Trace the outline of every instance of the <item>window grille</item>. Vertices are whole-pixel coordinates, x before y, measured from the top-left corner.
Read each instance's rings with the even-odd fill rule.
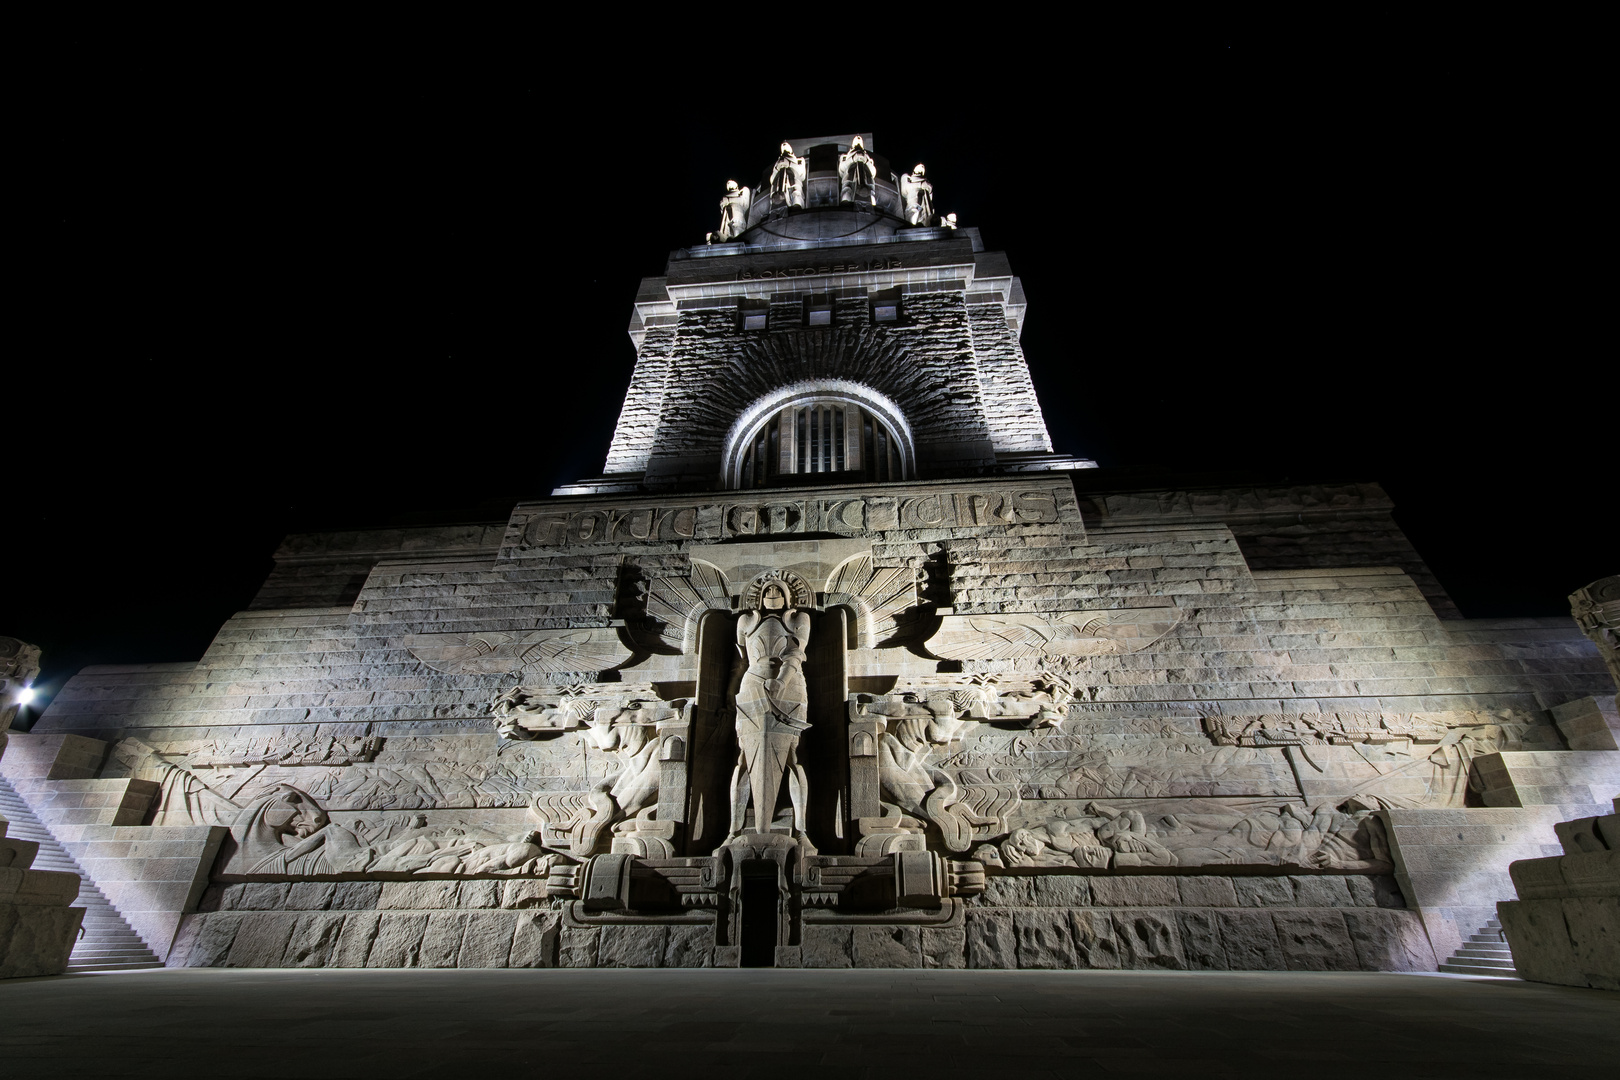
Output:
[[[744,455],[737,477],[742,488],[773,486],[792,478],[826,474],[829,480],[854,481],[891,481],[905,478],[901,445],[884,423],[859,406],[843,401],[820,401],[791,406],[778,413],[759,429]]]

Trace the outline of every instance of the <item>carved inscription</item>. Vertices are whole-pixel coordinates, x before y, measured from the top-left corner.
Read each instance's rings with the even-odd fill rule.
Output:
[[[903,264],[899,258],[879,258],[875,259],[831,263],[827,265],[798,267],[773,270],[741,270],[736,273],[736,280],[770,279],[836,273],[876,271],[901,268]]]
[[[811,533],[858,535],[900,529],[971,528],[1054,522],[1058,520],[1058,493],[1050,488],[1001,490],[931,491],[917,495],[844,498],[808,498],[725,503],[673,508],[599,508],[573,511],[543,510],[529,519],[524,531],[524,543],[536,547],[702,539]]]

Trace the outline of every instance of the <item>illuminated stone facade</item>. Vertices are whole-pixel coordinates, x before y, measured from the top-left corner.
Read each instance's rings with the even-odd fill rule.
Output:
[[[507,521],[288,537],[256,603],[229,621],[199,663],[85,670],[63,690],[28,737],[33,773],[14,780],[82,858],[141,906],[138,927],[169,964],[260,966],[796,966],[1432,970],[1511,893],[1506,862],[1556,843],[1550,825],[1614,795],[1620,752],[1570,750],[1552,709],[1615,692],[1597,648],[1568,620],[1463,620],[1395,524],[1376,484],[1143,486],[1053,451],[1018,340],[1026,302],[1006,257],[931,211],[916,178],[903,184],[866,135],[864,166],[850,137],[788,141],[760,183],[728,191],[716,242],[680,251],[638,291],[630,330],[639,356],[603,474],[514,507]],[[84,777],[144,801],[139,825],[75,814],[53,755],[95,743],[107,753]],[[113,865],[144,841],[173,847],[145,880]]]

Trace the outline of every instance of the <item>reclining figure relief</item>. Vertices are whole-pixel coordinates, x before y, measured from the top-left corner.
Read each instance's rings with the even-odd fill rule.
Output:
[[[551,857],[540,847],[538,834],[532,831],[504,836],[479,827],[452,822],[430,824],[425,815],[414,815],[401,831],[398,823],[372,823],[361,819],[347,826],[332,821],[326,810],[304,791],[283,783],[241,808],[230,828],[234,848],[220,873],[225,876],[266,876],[300,878],[367,873],[400,874],[532,876],[545,873]]]

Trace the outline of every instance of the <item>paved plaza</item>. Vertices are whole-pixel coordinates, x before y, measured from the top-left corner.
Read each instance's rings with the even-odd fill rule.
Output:
[[[10,1077],[188,1076],[226,1071],[234,1078],[407,1077],[463,1074],[635,1078],[879,1078],[920,1071],[936,1078],[1111,1075],[1306,1078],[1612,1076],[1620,1069],[1620,994],[1514,981],[1384,973],[668,970],[169,970],[16,980],[0,984],[0,1055]]]

